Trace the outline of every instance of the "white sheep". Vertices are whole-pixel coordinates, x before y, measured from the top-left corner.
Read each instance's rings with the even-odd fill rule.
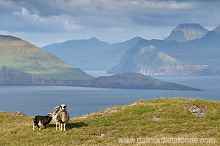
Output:
[[[57,127],[58,125],[61,132],[62,130],[62,126],[63,128],[63,130],[66,131],[66,124],[69,120],[69,115],[67,111],[66,106],[67,105],[63,104],[62,105],[55,107],[53,111],[53,120],[55,121],[56,125],[56,129],[57,131]]]

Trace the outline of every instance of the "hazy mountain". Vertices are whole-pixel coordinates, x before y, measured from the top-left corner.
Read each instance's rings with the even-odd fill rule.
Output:
[[[60,43],[57,43],[45,46],[46,47],[42,47],[42,49],[53,54],[54,55],[63,60],[69,64],[74,65],[81,68],[85,69],[90,68],[91,62],[93,62],[92,57],[93,56],[98,52],[110,45],[109,43],[103,42],[99,40],[94,37],[94,38],[82,40],[73,40]]]
[[[98,40],[94,38],[88,40],[70,41],[62,43],[50,45],[43,48],[71,64],[74,64],[84,69],[101,70],[108,70],[108,73],[138,72],[146,74],[177,75],[213,75],[220,74],[220,68],[218,64],[220,61],[220,25],[211,31],[209,31],[198,24],[179,24],[165,40],[147,40],[137,37],[121,43],[109,44]],[[150,51],[151,46],[155,48]],[[95,44],[90,43],[95,41]]]
[[[194,63],[207,65],[209,70],[212,70],[213,74],[216,75],[220,75],[220,68],[219,64],[220,60],[220,30],[220,26],[217,27],[211,31],[210,31],[203,37],[202,38],[191,41],[186,42],[185,45],[186,46],[190,49],[193,50],[193,54],[194,53],[189,61]]]
[[[142,45],[138,44],[138,46],[135,46],[126,53],[121,60],[121,62],[116,66],[107,71],[109,72],[107,73],[117,73],[132,72],[136,72],[149,75],[197,75],[199,71],[203,71],[203,67],[198,65],[196,66],[190,65],[180,61],[166,54],[157,48],[153,45],[142,47]]]
[[[200,25],[198,24],[194,24],[188,23],[186,24],[181,24],[177,26],[174,30],[172,30],[170,34],[165,40],[172,41],[183,42],[196,39],[203,37],[203,36],[209,31]]]
[[[88,67],[88,69],[92,69],[107,70],[116,65],[120,62],[121,58],[126,52],[129,49],[133,46],[140,40],[143,38],[137,37],[136,37],[130,40],[124,41],[126,42],[116,43],[112,44],[98,52],[93,56],[91,58],[93,59],[90,62],[90,67]]]
[[[119,64],[107,71],[110,73],[137,72],[148,74],[152,74],[156,75],[158,74],[165,75],[169,74],[170,75],[220,75],[220,68],[219,64],[220,60],[220,31],[219,33],[220,26],[219,26],[205,34],[203,37],[196,39],[184,42],[169,41],[163,40],[140,40],[135,46],[128,50],[121,60]],[[151,48],[151,46],[154,46],[155,50],[150,52],[147,48]],[[149,51],[141,54],[141,50],[145,50],[145,49]],[[158,59],[160,55],[158,54],[163,54],[163,58]],[[165,61],[164,58],[170,58],[170,61]]]
[[[141,38],[137,37],[130,40],[121,43],[109,44],[105,42],[103,42],[95,38],[93,38],[86,40],[76,40],[68,41],[61,43],[52,44],[44,47],[42,47],[42,49],[49,52],[63,60],[72,65],[75,65],[83,69],[100,70],[106,70],[115,65],[119,62],[123,54],[130,48],[138,42]]]
[[[30,43],[15,37],[11,36],[7,36],[1,35],[0,38],[0,66],[4,66],[11,69],[37,76],[38,77],[49,79],[90,79],[94,77],[92,77],[81,70],[80,69],[67,64],[61,60],[47,52],[44,51]]]

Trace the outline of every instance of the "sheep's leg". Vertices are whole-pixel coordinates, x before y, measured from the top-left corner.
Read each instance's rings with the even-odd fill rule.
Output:
[[[42,122],[43,121],[39,121],[37,125],[38,129],[41,130],[40,126],[43,125]]]
[[[57,122],[56,124],[56,131],[57,129]]]
[[[63,131],[62,130],[62,125],[63,124],[59,123],[59,130]]]
[[[35,130],[35,124],[33,122],[33,130]]]
[[[37,125],[38,129],[41,130],[39,125]]]
[[[66,131],[66,127],[65,129],[66,125],[66,123],[62,124],[64,125],[64,131]]]

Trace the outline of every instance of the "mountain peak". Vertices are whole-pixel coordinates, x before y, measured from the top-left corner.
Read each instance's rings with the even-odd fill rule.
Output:
[[[99,40],[94,36],[95,37],[93,37],[87,40],[93,40],[98,41],[96,40],[101,41]]]
[[[104,42],[98,39],[94,36],[95,37],[93,37],[89,39],[85,40],[86,41],[99,42]]]
[[[170,34],[165,40],[172,41],[183,42],[196,39],[203,37],[203,36],[209,31],[200,25],[195,23],[182,23],[184,24],[179,24],[175,29],[174,28]]]
[[[89,43],[101,43],[107,45],[108,45],[108,43],[100,40],[98,39],[94,36],[95,37],[93,37],[89,39],[85,40],[84,39],[85,43],[91,42]]]

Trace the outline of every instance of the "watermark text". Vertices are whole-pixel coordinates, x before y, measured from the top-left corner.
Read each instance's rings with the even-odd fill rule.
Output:
[[[199,143],[209,144],[213,144],[217,143],[217,139],[215,138],[184,138],[180,137],[176,138],[170,138],[166,137],[158,138],[152,137],[154,138],[118,138],[118,142],[121,143],[125,143],[123,144],[130,143],[190,143],[194,144]]]

